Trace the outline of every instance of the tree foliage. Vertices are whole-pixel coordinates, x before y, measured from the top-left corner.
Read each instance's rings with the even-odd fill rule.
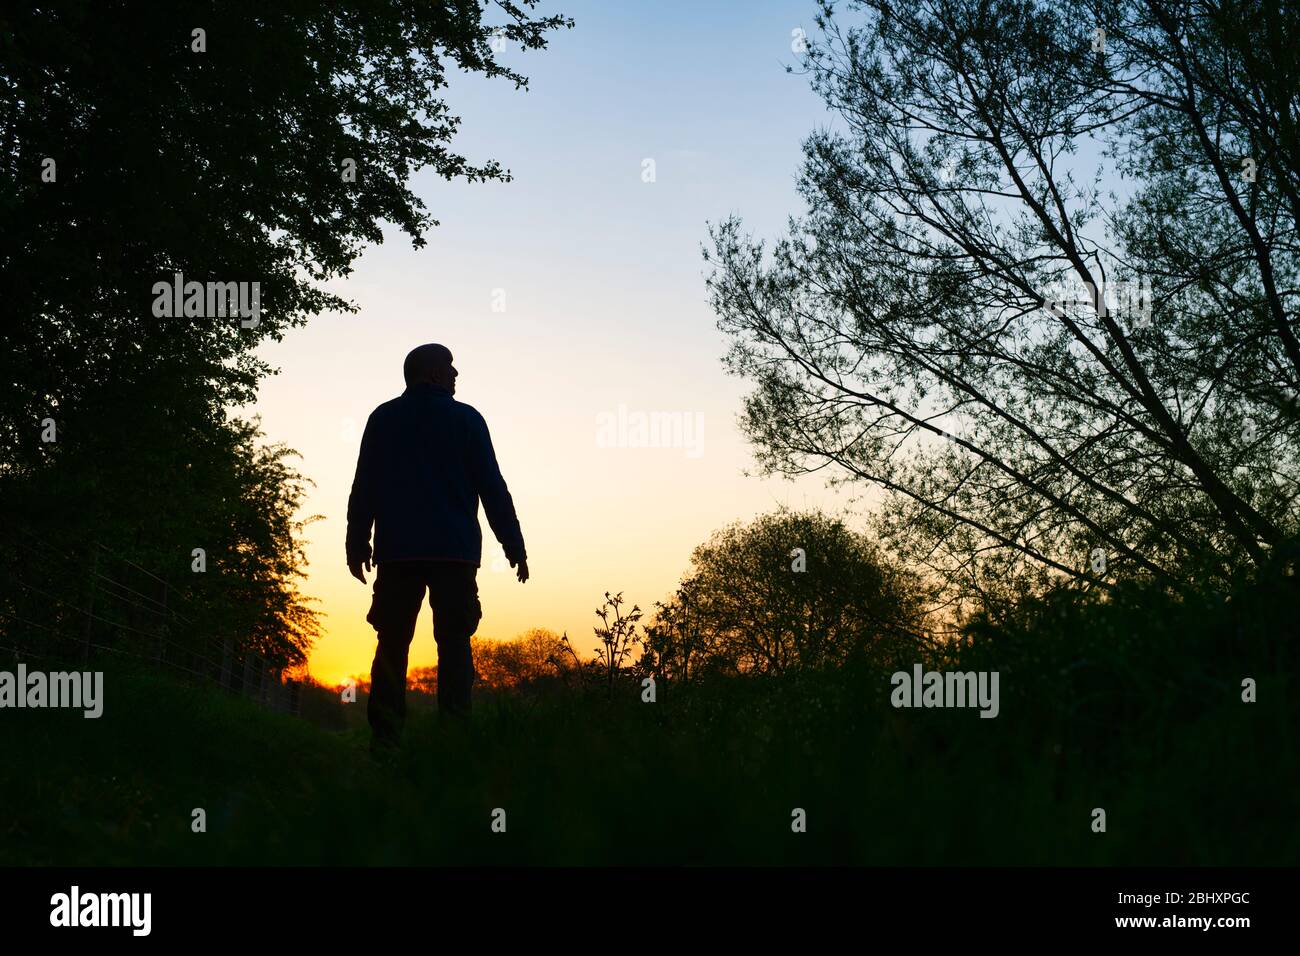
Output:
[[[493,641],[476,637],[472,639],[472,650],[478,685],[490,689],[515,689],[528,686],[556,674],[554,659],[560,648],[560,637],[545,628],[532,628],[511,641]]]
[[[858,656],[881,660],[908,659],[928,637],[923,621],[926,593],[918,579],[886,559],[865,536],[855,533],[841,521],[817,512],[782,511],[721,529],[693,552],[692,568],[673,597],[657,605],[654,619],[647,628],[645,666],[670,681],[688,682],[707,673],[781,674],[795,671],[835,668]]]
[[[148,4],[67,0],[35,8],[8,10],[0,24],[0,178],[0,281],[15,321],[2,328],[9,370],[0,415],[5,455],[44,451],[32,435],[31,421],[80,400],[87,384],[112,376],[138,381],[168,369],[179,387],[203,391],[216,404],[252,401],[258,379],[269,370],[252,348],[323,310],[354,310],[318,283],[346,275],[365,244],[382,242],[382,222],[396,224],[418,248],[435,220],[409,186],[413,173],[428,168],[447,180],[506,180],[510,175],[497,161],[472,162],[449,148],[461,122],[444,99],[452,71],[476,72],[524,87],[527,78],[498,62],[493,37],[527,49],[542,48],[548,32],[570,21],[528,16],[536,0],[493,4],[501,19],[494,23],[478,0],[421,3],[387,0],[355,9],[314,1]],[[260,281],[262,314],[256,327],[232,321],[159,319],[151,315],[152,285],[180,271],[187,280]],[[192,50],[194,29],[205,30],[206,52]],[[41,180],[46,158],[56,161],[56,181]],[[344,161],[355,161],[355,180],[345,179]]]
[[[1053,579],[1109,588],[1120,574],[1168,582],[1221,581],[1294,539],[1297,529],[1300,352],[1296,346],[1300,171],[1296,47],[1300,24],[1295,8],[1256,0],[929,0],[907,6],[870,1],[823,8],[806,67],[836,122],[807,138],[800,190],[809,208],[770,249],[731,218],[712,229],[710,290],[720,326],[733,338],[727,366],[753,382],[744,424],[767,470],[792,475],[828,467],[836,480],[886,490],[879,531],[903,553],[970,595],[1038,587]]]
[[[353,6],[308,1],[141,4],[116,0],[64,0],[0,13],[0,282],[7,308],[0,334],[0,489],[5,529],[20,523],[40,541],[77,552],[79,567],[64,567],[45,589],[84,606],[94,543],[111,547],[186,594],[205,634],[226,633],[285,666],[301,660],[317,620],[296,586],[302,567],[300,504],[305,480],[285,463],[289,450],[260,444],[256,425],[230,418],[232,407],[252,401],[269,364],[256,350],[323,310],[356,311],[322,284],[346,276],[365,244],[382,242],[384,223],[396,225],[418,248],[436,220],[411,188],[411,177],[422,168],[450,181],[508,181],[510,173],[497,160],[471,160],[451,149],[461,121],[445,99],[454,73],[475,73],[523,87],[527,78],[498,59],[499,48],[538,50],[567,17],[533,17],[536,0],[409,2],[389,0]],[[259,283],[259,312],[253,317],[157,317],[153,310],[156,282]],[[27,640],[60,622],[48,603],[43,616],[4,625],[7,637]],[[189,573],[193,548],[205,548],[212,566],[204,575]],[[46,420],[57,428],[57,440],[46,440]]]

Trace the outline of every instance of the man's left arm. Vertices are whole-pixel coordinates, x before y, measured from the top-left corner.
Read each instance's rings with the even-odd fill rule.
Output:
[[[472,416],[474,438],[472,451],[473,471],[477,493],[482,501],[489,524],[512,566],[526,562],[526,553],[522,533],[511,495],[500,471],[485,420],[476,413]]]

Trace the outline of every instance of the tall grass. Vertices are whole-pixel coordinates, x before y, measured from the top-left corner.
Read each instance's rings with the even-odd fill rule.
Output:
[[[315,721],[273,714],[214,690],[189,688],[146,673],[108,672],[103,718],[87,721],[77,712],[0,710],[0,782],[4,795],[0,864],[590,864],[1293,864],[1300,856],[1293,797],[1298,790],[1295,586],[1279,578],[1224,596],[1179,597],[1140,585],[1121,589],[1106,603],[1056,599],[1021,606],[1008,620],[975,624],[964,641],[920,662],[931,668],[1000,671],[1000,715],[982,720],[975,709],[895,709],[889,705],[891,664],[863,661],[839,672],[794,674],[780,679],[716,679],[694,687],[661,686],[657,703],[642,703],[640,683],[626,679],[610,694],[559,689],[479,696],[472,723],[444,725],[427,708],[413,708],[399,762],[382,767],[367,757],[363,698]],[[1241,679],[1258,682],[1258,703],[1242,703]],[[1092,809],[1106,809],[1107,832],[1092,832]],[[207,833],[191,831],[193,809],[206,810]],[[795,807],[807,814],[807,833],[791,832]],[[505,810],[506,833],[492,833],[493,811]]]

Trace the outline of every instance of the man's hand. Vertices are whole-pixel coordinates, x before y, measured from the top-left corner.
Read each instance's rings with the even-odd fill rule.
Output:
[[[353,577],[365,584],[366,580],[362,572],[363,567],[365,571],[371,571],[371,559],[368,557],[363,560],[358,560],[348,563],[349,570]]]
[[[526,559],[523,559],[517,562],[517,577],[520,583],[526,582],[529,577],[529,571]],[[511,566],[516,568],[516,562],[511,560]]]

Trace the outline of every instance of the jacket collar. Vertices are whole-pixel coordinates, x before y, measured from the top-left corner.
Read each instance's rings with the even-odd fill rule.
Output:
[[[451,397],[452,393],[444,387],[433,383],[424,382],[407,385],[403,394],[430,394],[442,397]]]

